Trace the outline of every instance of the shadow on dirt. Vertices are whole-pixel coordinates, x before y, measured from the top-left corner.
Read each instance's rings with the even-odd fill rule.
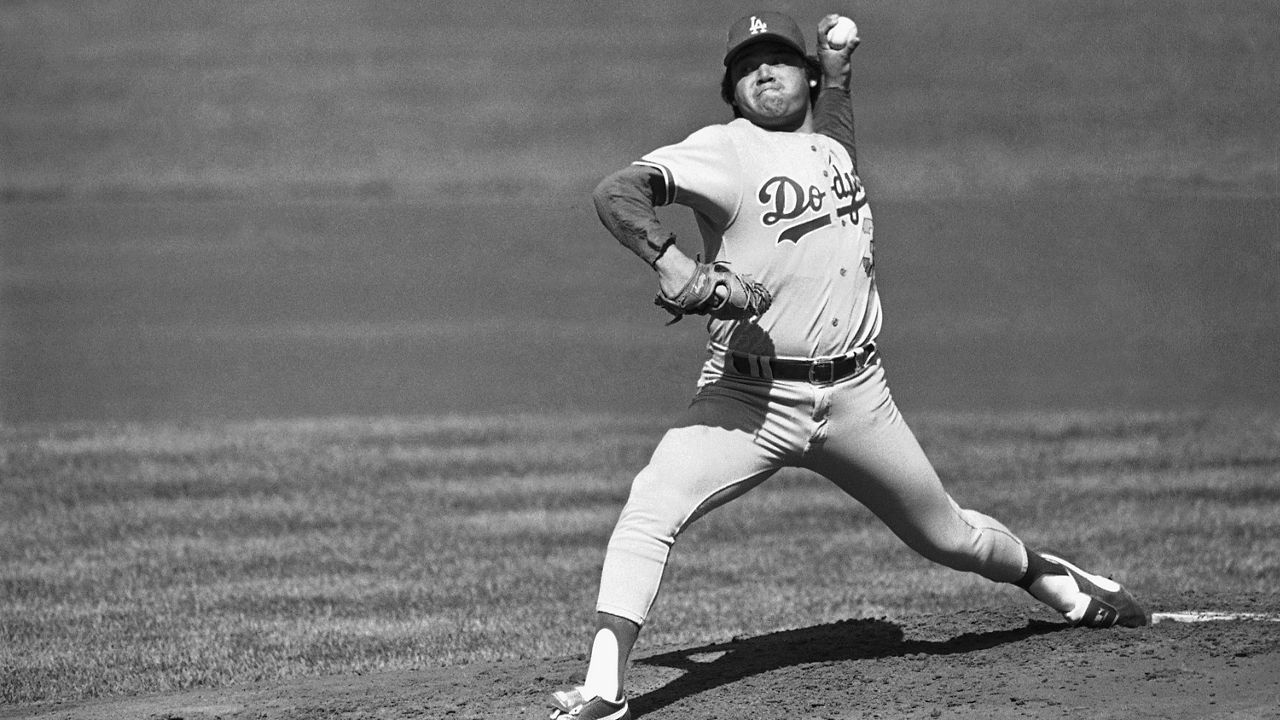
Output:
[[[1041,635],[1068,629],[1067,624],[1032,621],[1025,627],[980,633],[965,633],[945,641],[907,641],[900,625],[880,619],[855,619],[811,627],[777,632],[676,651],[639,659],[637,663],[681,669],[686,673],[664,686],[631,699],[630,706],[637,717],[653,712],[686,698],[757,675],[801,664],[896,657],[920,654],[941,656],[979,651]]]

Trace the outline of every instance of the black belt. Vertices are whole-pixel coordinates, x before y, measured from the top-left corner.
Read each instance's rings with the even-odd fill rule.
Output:
[[[728,357],[734,371],[738,374],[756,378],[804,381],[813,384],[830,384],[857,374],[867,367],[875,359],[876,345],[872,342],[859,348],[851,354],[837,358],[822,360],[796,360],[729,352]]]

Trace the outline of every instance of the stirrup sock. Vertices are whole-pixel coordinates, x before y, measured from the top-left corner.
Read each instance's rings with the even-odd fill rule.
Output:
[[[603,628],[597,631],[593,643],[583,693],[586,698],[599,697],[615,702],[621,698],[621,690],[619,686],[620,666],[620,654],[617,638],[611,630]]]
[[[1023,577],[1015,583],[1037,599],[1074,621],[1078,621],[1079,617],[1070,617],[1074,615],[1082,615],[1088,604],[1088,596],[1082,593],[1074,579],[1064,567],[1045,558],[1038,553],[1028,550],[1028,567]]]

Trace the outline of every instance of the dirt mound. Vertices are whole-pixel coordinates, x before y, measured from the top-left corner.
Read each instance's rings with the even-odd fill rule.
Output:
[[[859,619],[738,638],[702,646],[641,650],[631,670],[631,705],[636,717],[693,719],[851,718],[1185,718],[1280,718],[1280,596],[1239,604],[1234,612],[1217,616],[1163,614],[1151,628],[1097,631],[1072,629],[1048,616],[1029,619],[1012,608],[969,611],[948,616]],[[440,718],[449,720],[546,717],[541,703],[549,689],[581,679],[583,657],[475,664],[417,671],[305,679],[284,683],[111,700],[31,711],[0,710],[0,716],[107,720],[381,718]]]

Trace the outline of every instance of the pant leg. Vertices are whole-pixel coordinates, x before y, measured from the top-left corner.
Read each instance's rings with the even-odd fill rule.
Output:
[[[609,541],[600,580],[597,610],[626,618],[643,625],[656,598],[671,549],[680,533],[699,517],[754,488],[777,471],[784,453],[780,439],[768,430],[770,412],[758,393],[741,392],[726,383],[703,389],[678,424],[665,433],[647,466],[634,478],[630,494]]]
[[[928,559],[954,569],[973,572],[998,582],[1015,582],[1026,570],[1026,551],[1021,540],[997,520],[979,512],[961,508],[945,490],[935,470],[893,402],[881,367],[876,366],[861,376],[831,388],[824,426],[806,454],[802,464],[829,479],[844,491],[865,505],[910,547]]]

